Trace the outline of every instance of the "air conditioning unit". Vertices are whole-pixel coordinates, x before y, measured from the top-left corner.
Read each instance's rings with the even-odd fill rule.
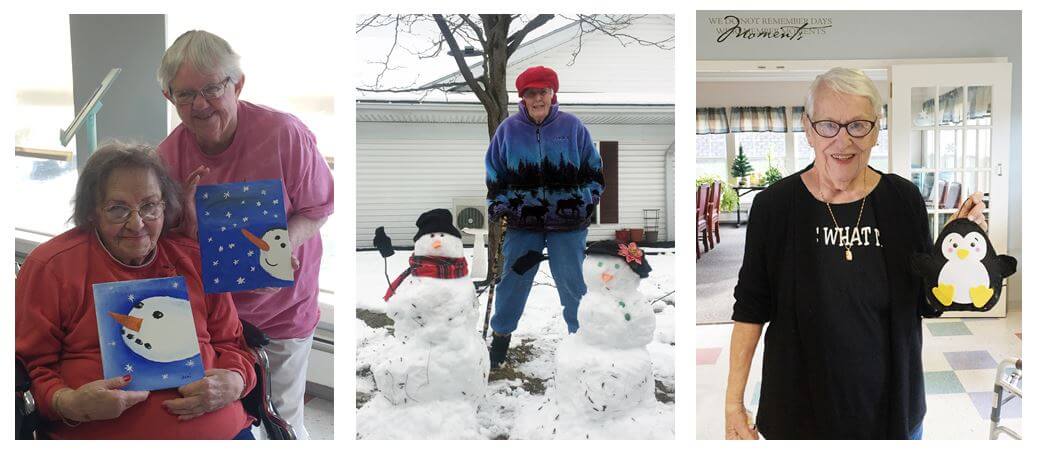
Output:
[[[465,198],[453,198],[453,218],[456,227],[461,230],[465,228],[487,230],[487,223],[488,215],[486,202],[484,198],[478,197],[469,197]]]

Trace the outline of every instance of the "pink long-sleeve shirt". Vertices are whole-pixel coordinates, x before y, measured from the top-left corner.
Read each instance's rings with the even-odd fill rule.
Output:
[[[315,135],[294,115],[239,100],[237,114],[237,127],[231,146],[215,156],[203,153],[191,132],[181,123],[158,147],[159,154],[174,178],[184,183],[190,173],[203,164],[211,170],[198,184],[211,184],[269,179],[282,179],[285,189],[285,203],[287,219],[299,215],[312,219],[320,219],[332,215],[334,206],[332,172],[317,147]],[[313,332],[319,320],[318,297],[318,280],[323,246],[319,233],[292,251],[301,264],[294,274],[295,285],[270,294],[240,292],[232,294],[240,317],[256,325],[273,339],[305,338]]]

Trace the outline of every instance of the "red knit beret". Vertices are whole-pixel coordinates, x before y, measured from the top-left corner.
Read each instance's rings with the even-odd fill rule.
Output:
[[[557,103],[557,99],[556,94],[559,90],[559,82],[556,72],[547,67],[541,66],[535,66],[527,69],[518,76],[516,80],[516,86],[519,97],[522,97],[525,90],[531,88],[551,88],[555,92],[551,103]]]

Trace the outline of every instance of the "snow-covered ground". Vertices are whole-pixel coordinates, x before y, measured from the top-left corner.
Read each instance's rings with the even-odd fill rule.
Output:
[[[549,273],[548,264],[543,263],[529,297],[524,314],[511,342],[510,364],[492,373],[486,395],[479,407],[478,417],[482,435],[486,438],[529,438],[511,435],[518,413],[547,402],[546,390],[554,386],[554,352],[567,331],[562,315],[558,296]],[[356,252],[358,273],[357,282],[357,407],[361,407],[372,398],[375,387],[370,367],[393,340],[391,333],[392,323],[384,314],[385,304],[382,298],[388,286],[383,272],[384,262],[377,251]],[[648,301],[654,301],[657,325],[654,341],[647,347],[652,357],[658,407],[665,413],[660,417],[670,430],[674,430],[675,354],[674,262],[675,256],[672,249],[645,249],[662,254],[647,256],[654,271],[640,284],[640,291]],[[406,267],[410,251],[399,251],[388,260],[388,272],[392,280]],[[483,321],[486,295],[482,295],[480,316]],[[366,433],[359,424],[358,436],[363,438]],[[472,257],[472,249],[466,249],[467,258]],[[481,324],[474,324],[479,331]]]

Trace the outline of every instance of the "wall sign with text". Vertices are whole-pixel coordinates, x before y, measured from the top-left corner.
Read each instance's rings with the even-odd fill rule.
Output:
[[[716,42],[723,43],[729,40],[778,40],[799,41],[805,39],[824,37],[832,26],[832,19],[828,17],[770,16],[743,16],[727,15],[708,18],[709,26],[715,29],[717,35]]]

